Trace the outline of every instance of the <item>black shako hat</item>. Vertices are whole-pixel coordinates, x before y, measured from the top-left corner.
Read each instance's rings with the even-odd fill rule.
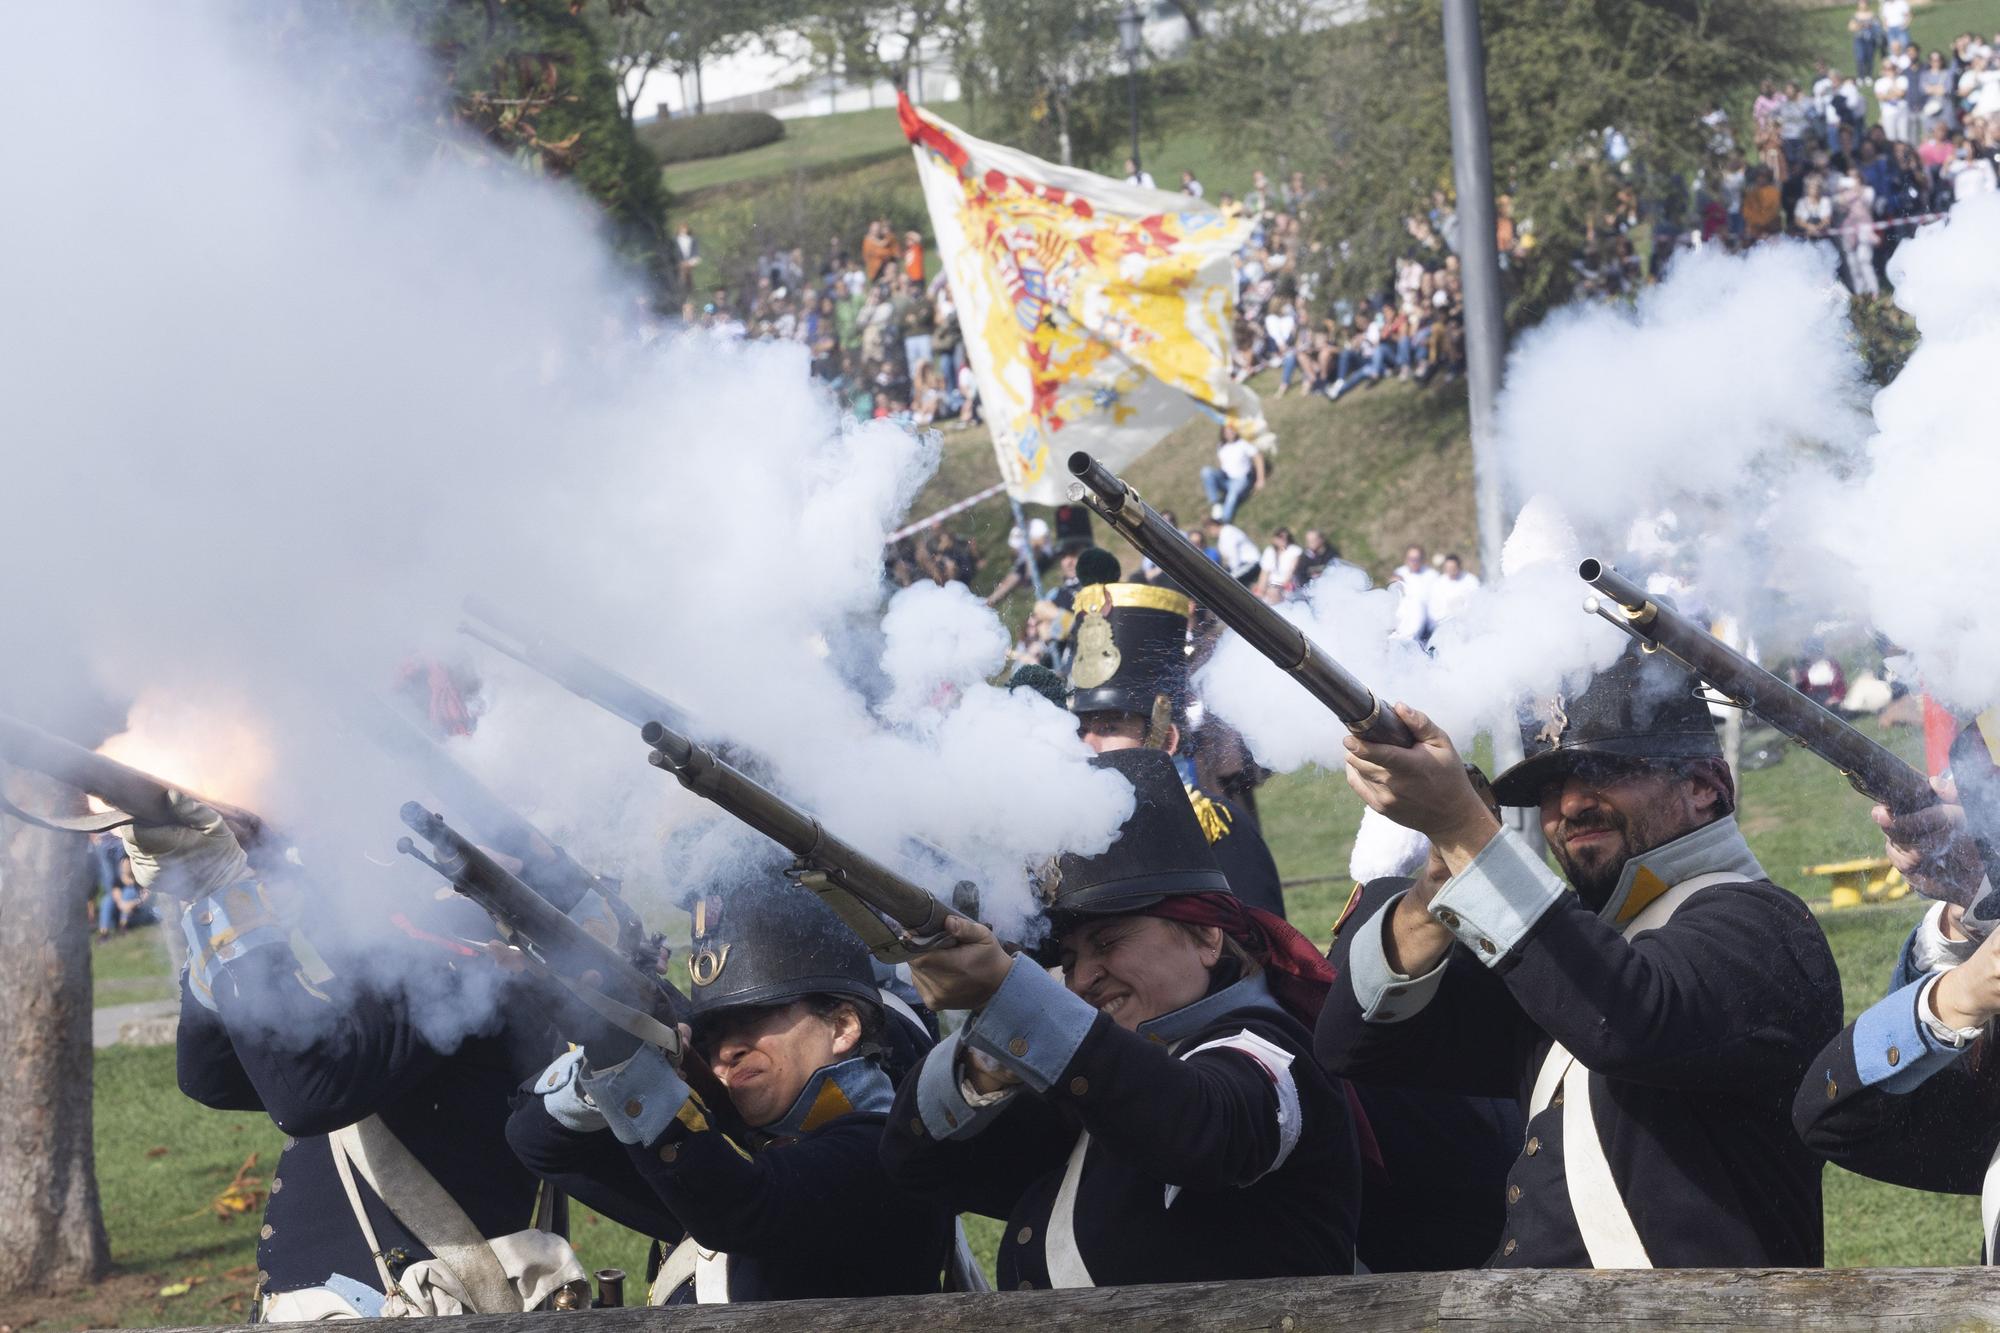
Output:
[[[1108,849],[1089,858],[1065,852],[1043,878],[1042,890],[1054,931],[1058,933],[1077,917],[1122,915],[1141,911],[1167,897],[1231,891],[1211,850],[1172,759],[1162,751],[1144,747],[1101,754],[1092,760],[1093,766],[1122,773],[1134,787],[1135,808]]]
[[[1069,668],[1069,709],[1074,713],[1123,712],[1151,718],[1160,713],[1159,700],[1166,699],[1166,714],[1177,720],[1184,715],[1190,691],[1186,636],[1191,600],[1183,593],[1146,584],[1111,583],[1082,587],[1074,597],[1073,652]]]
[[[1063,504],[1054,509],[1055,550],[1059,555],[1081,551],[1095,545],[1090,509],[1081,504]]]
[[[1533,699],[1523,710],[1520,721],[1524,758],[1499,775],[1491,786],[1503,806],[1534,806],[1546,785],[1565,774],[1579,755],[1600,755],[1646,760],[1720,759],[1723,755],[1707,705],[1698,695],[1698,680],[1673,658],[1632,645],[1616,663],[1596,675],[1583,693],[1570,700],[1560,694]]]
[[[810,995],[841,995],[880,1006],[880,999],[867,947],[812,891],[786,883],[751,883],[724,893],[699,895],[688,905],[693,917],[693,935],[689,960],[691,1007],[696,1020],[733,1008],[779,1005]]]

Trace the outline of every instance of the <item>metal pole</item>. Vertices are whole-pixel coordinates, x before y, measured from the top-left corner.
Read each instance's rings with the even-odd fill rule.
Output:
[[[1009,499],[1015,525],[1022,535],[1024,564],[1037,604],[1043,600],[1043,593],[1032,541],[1029,534],[1028,523],[1020,503],[1010,492]]]
[[[1140,129],[1137,75],[1138,53],[1136,49],[1128,56],[1128,82],[1130,113],[1132,154],[1134,166],[1134,176],[1138,177],[1143,171],[1140,147]]]
[[[1497,581],[1510,512],[1495,441],[1495,408],[1507,346],[1497,247],[1496,220],[1484,62],[1478,0],[1443,0],[1443,24],[1457,208],[1457,242],[1463,286],[1465,345],[1481,574],[1490,583]],[[1495,771],[1503,770],[1523,757],[1520,738],[1513,729],[1502,727],[1493,737]],[[1508,822],[1540,847],[1540,831],[1530,810],[1508,808]]]

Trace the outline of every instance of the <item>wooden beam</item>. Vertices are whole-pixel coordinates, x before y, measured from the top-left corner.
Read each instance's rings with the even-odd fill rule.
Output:
[[[2000,1325],[2000,1268],[1929,1269],[1556,1271],[1498,1270],[889,1298],[465,1317],[449,1325],[450,1333],[555,1333],[574,1324],[580,1333],[818,1333],[822,1330],[870,1330],[876,1333],[1012,1333],[1016,1329],[1156,1329],[1182,1333],[1393,1333],[1418,1329],[1478,1333],[1570,1327],[1669,1329],[1827,1329],[1856,1327],[1930,1332],[1939,1328]],[[344,1321],[341,1333],[409,1333],[405,1321]]]

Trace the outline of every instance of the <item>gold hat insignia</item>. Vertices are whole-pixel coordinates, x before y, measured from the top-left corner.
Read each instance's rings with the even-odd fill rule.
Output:
[[[1078,627],[1076,652],[1071,671],[1072,687],[1085,690],[1097,688],[1116,675],[1122,659],[1113,637],[1112,627],[1107,617],[1093,609],[1085,614]]]

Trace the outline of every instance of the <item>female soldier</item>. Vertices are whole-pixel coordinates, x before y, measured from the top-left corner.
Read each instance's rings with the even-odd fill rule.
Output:
[[[903,1034],[884,1035],[884,1006],[902,1009],[886,1022],[915,1026],[915,1015],[876,985],[867,950],[827,907],[807,891],[781,884],[746,887],[696,901],[691,976],[692,1030],[683,1029],[684,1050],[708,1063],[757,1142],[738,1145],[710,1125],[667,1056],[612,1028],[594,1034],[529,1084],[508,1125],[508,1142],[528,1168],[606,1216],[673,1245],[651,1283],[654,1304],[905,1294],[939,1290],[954,1222],[949,1214],[890,1185],[876,1150],[894,1089],[881,1057]]]
[[[1093,761],[1131,779],[1138,805],[1109,851],[1094,857],[1061,856],[1049,914],[1064,981],[1026,957],[1009,957],[983,926],[955,917],[948,924],[956,946],[921,955],[910,966],[926,1004],[975,1011],[901,1086],[882,1149],[893,1180],[960,1208],[1008,1219],[997,1261],[1002,1288],[1128,1284],[1351,1272],[1361,1169],[1345,1091],[1315,1066],[1309,1028],[1332,977],[1323,958],[1281,918],[1243,906],[1228,890],[1170,759],[1157,749],[1105,753]]]

